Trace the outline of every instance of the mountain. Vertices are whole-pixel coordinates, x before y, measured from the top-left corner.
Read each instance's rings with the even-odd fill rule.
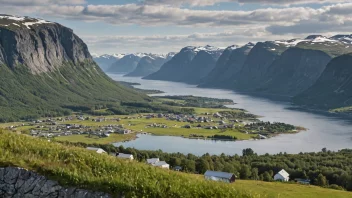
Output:
[[[0,121],[12,121],[20,119],[38,118],[44,116],[60,116],[70,114],[70,110],[94,110],[95,106],[117,105],[117,102],[124,101],[146,101],[148,97],[137,93],[128,88],[121,86],[103,73],[93,60],[89,52],[86,44],[70,29],[59,24],[43,20],[26,17],[21,17],[5,15],[0,15]]]
[[[288,96],[294,96],[307,89],[315,83],[325,69],[330,60],[334,57],[347,53],[352,52],[352,45],[344,41],[345,36],[336,36],[329,38],[319,35],[312,35],[302,40],[295,40],[294,42],[280,41],[275,41],[286,45],[290,48],[283,53],[269,68],[267,72],[266,77],[262,82],[258,91],[272,94],[276,94]]]
[[[208,45],[203,47],[197,47],[189,46],[184,48],[178,53],[169,61],[164,64],[160,70],[144,78],[145,79],[161,80],[192,83],[197,83],[209,73],[215,66],[217,60],[220,56],[223,50],[216,47],[210,46]]]
[[[96,62],[103,71],[105,71],[110,68],[112,64],[124,57],[124,54],[113,54],[111,55],[107,54],[103,54],[105,55],[97,56],[93,56],[94,61]]]
[[[342,55],[331,60],[324,71],[313,86],[306,90],[302,93],[293,98],[293,102],[300,105],[304,105],[313,108],[317,108],[330,109],[348,106],[352,106],[352,53],[348,54]]]
[[[139,62],[143,57],[147,56],[147,54],[143,53],[137,53],[133,54],[130,54],[126,55],[119,60],[112,64],[108,70],[107,68],[107,72],[110,73],[129,73],[135,70]]]
[[[206,77],[201,80],[199,87],[209,87],[228,88],[227,85],[231,84],[231,77],[237,74],[241,70],[243,65],[247,58],[248,54],[254,46],[256,44],[250,43],[240,47],[233,45],[226,48],[218,60],[215,67]]]
[[[150,54],[140,59],[140,60],[135,70],[127,74],[126,76],[130,76],[143,77],[151,74],[159,70],[163,64],[171,59],[175,54],[176,53],[169,53],[166,55],[162,55]]]
[[[303,49],[295,47],[296,48],[290,48],[287,50],[276,60],[273,63],[268,69],[262,82],[257,91],[272,94],[288,96],[293,96],[303,91],[311,86],[319,77],[324,70],[326,66],[331,59],[329,55],[321,51],[317,50]]]
[[[250,51],[242,67],[239,72],[235,73],[231,78],[232,82],[227,85],[226,86],[236,90],[245,91],[249,91],[251,92],[257,89],[261,82],[262,82],[263,78],[271,64],[286,50],[289,48],[286,45],[272,41],[267,41],[265,42],[258,42]]]

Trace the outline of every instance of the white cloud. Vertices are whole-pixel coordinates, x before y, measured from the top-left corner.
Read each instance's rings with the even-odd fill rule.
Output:
[[[349,2],[349,0],[145,0],[141,1],[145,4],[150,5],[162,5],[179,6],[183,5],[196,6],[207,6],[212,5],[223,2],[233,2],[243,4],[250,4],[271,5],[282,5],[286,6],[293,5],[317,4],[334,3],[340,3]]]

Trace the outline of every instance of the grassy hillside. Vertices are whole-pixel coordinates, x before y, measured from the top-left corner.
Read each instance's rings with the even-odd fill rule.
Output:
[[[87,62],[74,65],[69,63],[51,72],[35,75],[31,74],[27,67],[20,65],[12,69],[4,65],[0,65],[0,121],[5,122],[21,119],[37,118],[44,116],[57,116],[68,115],[71,110],[88,110],[103,106],[117,106],[119,101],[143,101],[148,100],[147,96],[138,93],[128,88],[121,86],[106,76],[94,62]]]
[[[64,146],[56,143],[52,143],[22,135],[11,134],[6,132],[0,132],[0,166],[17,166],[33,170],[50,178],[58,181],[61,185],[75,186],[87,189],[106,192],[110,193],[114,195],[118,195],[122,192],[128,197],[231,197],[259,197],[254,194],[244,193],[229,185],[219,183],[207,182],[201,179],[195,179],[191,176],[186,174],[170,171],[163,170],[140,163],[123,161],[107,155],[101,155],[79,148]]]
[[[43,140],[1,131],[0,134],[0,167],[9,166],[18,166],[35,171],[51,179],[59,181],[60,185],[72,186],[99,191],[107,192],[117,196],[122,193],[127,197],[238,197],[298,197],[317,197],[322,198],[331,196],[344,198],[350,197],[351,193],[342,191],[338,191],[316,187],[291,184],[270,183],[253,181],[237,181],[233,184],[229,184],[205,181],[202,176],[182,173],[155,168],[142,163],[132,162],[117,159],[114,157],[106,155],[100,155],[82,148],[66,146],[56,143],[51,143]]]

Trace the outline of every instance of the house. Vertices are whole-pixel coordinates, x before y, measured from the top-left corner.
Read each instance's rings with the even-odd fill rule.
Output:
[[[176,171],[182,171],[182,167],[180,166],[175,166],[173,169]]]
[[[277,181],[283,181],[288,182],[289,180],[289,174],[283,169],[277,173],[274,177],[274,180]]]
[[[117,153],[116,152],[116,157],[120,158],[125,159],[133,160],[134,158],[132,154]]]
[[[204,175],[206,180],[219,181],[228,183],[232,183],[235,182],[236,177],[237,176],[232,173],[223,172],[213,171],[208,171],[210,170],[206,171]]]
[[[309,185],[310,185],[311,181],[310,179],[303,179],[297,178],[295,179],[294,180],[294,181],[300,184]]]
[[[164,161],[160,161],[159,158],[150,158],[152,159],[147,159],[147,163],[153,166],[159,167],[162,168],[169,169],[169,164],[168,164]]]
[[[107,152],[100,148],[90,147],[85,148],[92,151],[94,151],[99,154],[105,153]]]

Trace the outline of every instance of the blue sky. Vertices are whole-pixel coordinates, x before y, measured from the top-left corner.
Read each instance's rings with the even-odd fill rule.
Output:
[[[220,47],[225,47],[235,44],[240,45],[251,42],[282,39],[301,38],[311,34],[333,35],[338,33],[349,34],[352,27],[352,3],[348,0],[130,0],[31,0],[31,4],[26,0],[0,0],[0,13],[6,14],[25,15],[42,18],[60,23],[70,28],[87,43],[91,52],[99,54],[110,53],[127,53],[140,52],[167,53],[173,51],[179,51],[182,47],[192,45],[212,45]]]

